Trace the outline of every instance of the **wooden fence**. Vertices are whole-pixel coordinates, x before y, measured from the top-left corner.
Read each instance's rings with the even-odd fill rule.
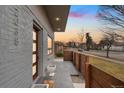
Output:
[[[85,87],[88,88],[112,88],[114,87],[119,88],[117,87],[122,88],[124,88],[124,71],[121,72],[119,73],[120,70],[117,72],[121,75],[119,77],[117,73],[116,75],[116,71],[115,74],[114,74],[109,73],[109,69],[108,71],[105,70],[104,72],[104,69],[108,69],[109,67],[109,66],[104,67],[104,62],[107,63],[107,62],[111,65],[109,61],[110,61],[110,60],[103,58],[95,56],[80,52],[71,50],[65,50],[64,53],[64,61],[71,61],[75,67],[83,76],[85,80]],[[100,65],[96,62],[95,65],[93,64],[92,63],[93,60],[93,63],[95,58],[95,61],[98,60],[98,62],[102,62],[102,64],[104,68],[102,70],[102,65],[100,68]],[[120,66],[121,65],[122,70],[124,70],[124,64],[116,64],[117,66]],[[118,70],[119,67],[118,68],[114,67]],[[113,67],[113,63],[115,65],[114,63],[113,62],[112,65]],[[114,73],[114,71],[112,72]],[[103,61],[104,60],[106,61]],[[98,67],[97,65],[98,64]],[[122,66],[123,65],[123,68]]]

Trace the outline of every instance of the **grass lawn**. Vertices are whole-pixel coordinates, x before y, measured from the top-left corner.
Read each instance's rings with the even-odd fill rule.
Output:
[[[89,62],[94,66],[107,73],[122,81],[124,82],[124,64],[114,63],[109,61],[103,60],[98,58],[90,57]]]

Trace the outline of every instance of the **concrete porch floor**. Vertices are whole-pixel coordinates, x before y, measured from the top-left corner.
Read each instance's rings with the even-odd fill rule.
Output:
[[[78,78],[77,80],[81,81],[79,82],[74,82],[72,81],[76,81],[72,79],[76,79],[71,77],[72,76],[80,76],[80,73],[78,72],[70,61],[63,61],[63,59],[61,58],[56,58],[54,62],[52,63],[55,64],[57,68],[56,68],[55,83],[55,88],[85,88],[85,81],[81,78],[83,77]]]

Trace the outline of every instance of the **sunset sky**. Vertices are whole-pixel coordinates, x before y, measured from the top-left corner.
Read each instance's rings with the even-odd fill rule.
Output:
[[[78,33],[79,33],[83,30],[84,33],[89,32],[95,42],[98,42],[102,36],[101,31],[99,31],[100,26],[100,22],[98,20],[97,16],[97,12],[99,8],[99,6],[93,5],[75,5],[71,6],[70,12],[68,18],[68,20],[65,32],[56,32],[55,35],[55,40],[57,41],[61,41],[66,42],[70,40],[77,39]],[[85,43],[85,38],[84,41]]]

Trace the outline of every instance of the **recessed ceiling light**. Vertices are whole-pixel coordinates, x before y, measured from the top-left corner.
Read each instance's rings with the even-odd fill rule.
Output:
[[[61,19],[58,17],[56,17],[55,20],[58,21]]]
[[[57,28],[58,31],[62,30],[60,29],[62,28]]]

